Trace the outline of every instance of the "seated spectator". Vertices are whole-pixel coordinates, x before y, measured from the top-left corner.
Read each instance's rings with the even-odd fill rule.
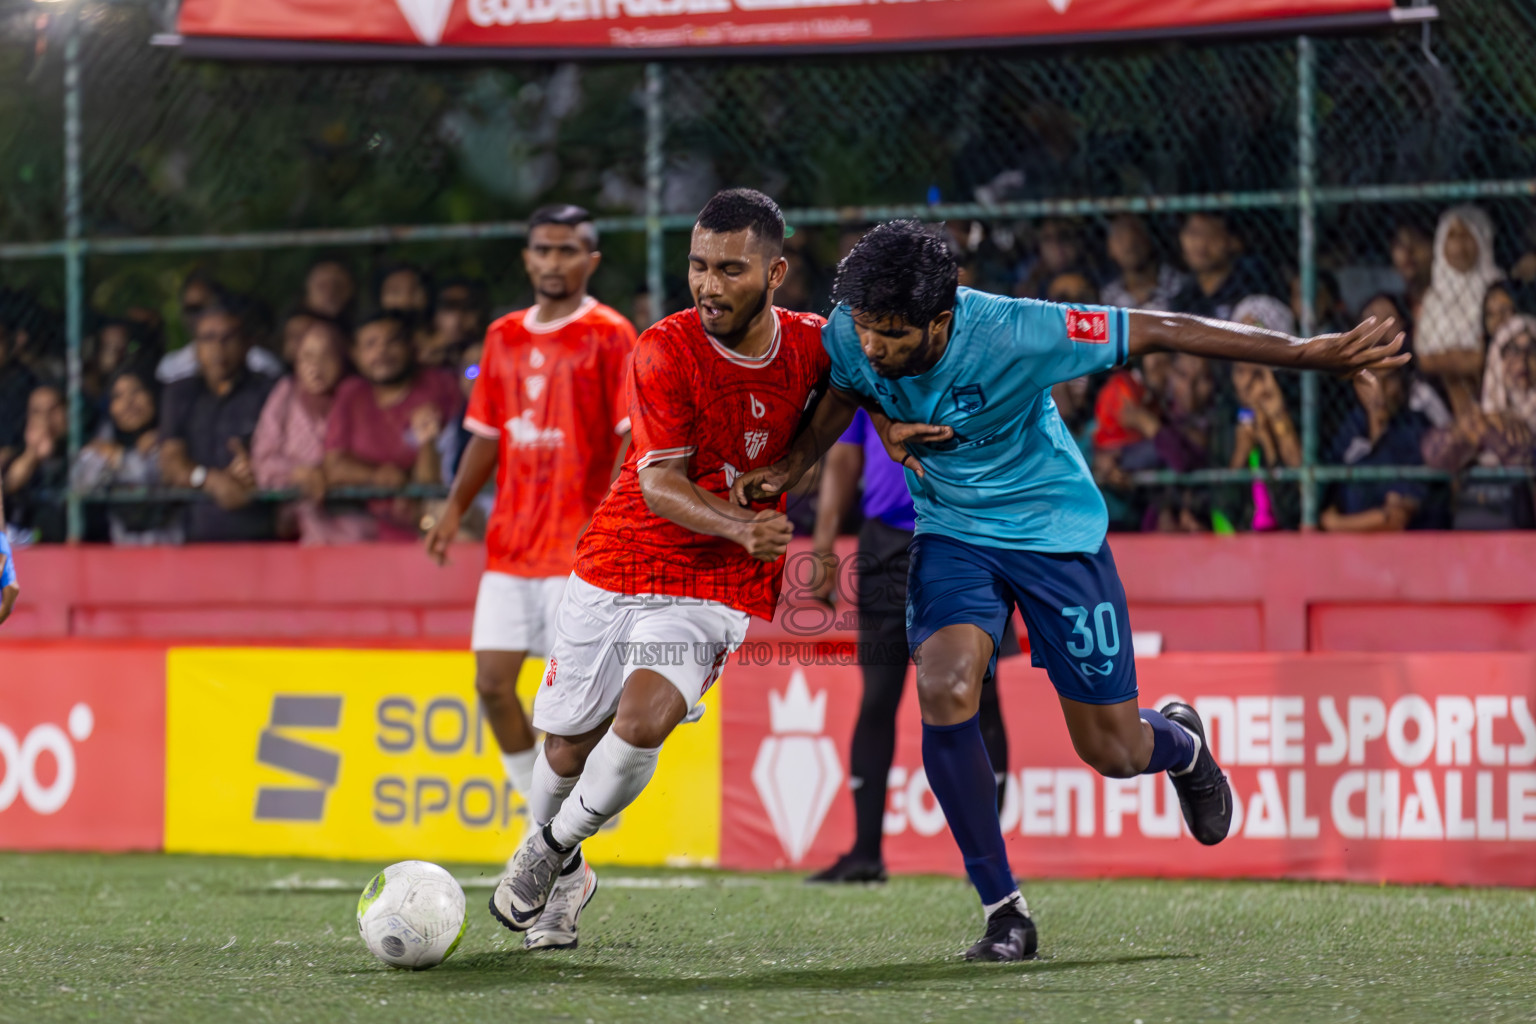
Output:
[[[1335,275],[1326,271],[1319,271],[1315,275],[1312,335],[1344,332],[1353,327],[1342,299],[1339,284]],[[1301,281],[1299,273],[1291,272],[1290,277],[1290,312],[1294,315],[1293,326],[1302,323],[1302,310]]]
[[[159,406],[158,387],[151,372],[131,365],[115,374],[108,389],[108,415],[94,439],[81,450],[71,473],[71,486],[80,491],[106,490],[118,486],[153,487],[161,484],[160,443],[157,427]],[[117,504],[109,506],[106,515],[109,539],[115,545],[181,544],[185,539],[185,530],[177,509],[164,504]]]
[[[1098,292],[1089,278],[1083,273],[1076,271],[1069,271],[1054,278],[1047,287],[1045,297],[1048,301],[1068,304],[1083,305],[1097,304],[1099,300]]]
[[[1114,372],[1100,390],[1095,403],[1091,436],[1092,444],[1091,469],[1104,494],[1113,528],[1131,530],[1138,529],[1143,517],[1129,474],[1137,470],[1160,468],[1161,461],[1156,452],[1154,440],[1164,426],[1163,410],[1170,358],[1167,353],[1150,353],[1132,362],[1127,368]]]
[[[1354,384],[1359,404],[1350,413],[1329,445],[1329,462],[1349,466],[1409,466],[1422,464],[1420,449],[1427,424],[1423,417],[1408,407],[1408,370],[1402,368],[1376,373],[1374,383],[1356,376]],[[1332,490],[1319,517],[1319,528],[1332,532],[1395,532],[1408,529],[1418,522],[1429,490],[1422,480],[1361,480],[1338,484]]]
[[[189,278],[183,292],[183,315],[188,318],[189,332],[195,337],[203,312],[209,309],[237,310],[247,332],[251,330],[249,304],[225,293],[209,280],[201,276]],[[194,343],[164,354],[155,370],[158,381],[167,385],[195,378],[202,372],[200,357]],[[285,371],[285,365],[278,356],[248,340],[245,344],[245,367],[250,373],[274,379]]]
[[[388,264],[379,274],[376,295],[376,307],[383,311],[407,314],[418,322],[426,319],[430,309],[431,294],[430,281],[425,271],[411,263]]]
[[[1218,212],[1202,212],[1189,215],[1180,232],[1180,245],[1184,260],[1191,274],[1191,279],[1172,301],[1173,311],[1230,321],[1237,303],[1252,292],[1259,291],[1240,269],[1238,260],[1242,250],[1241,242],[1233,232],[1225,215]]]
[[[1407,407],[1425,419],[1427,428],[1449,427],[1454,419],[1442,395],[1418,372],[1410,372],[1407,381]],[[1358,320],[1362,322],[1373,317],[1381,321],[1392,318],[1406,335],[1404,351],[1413,353],[1415,325],[1403,298],[1388,292],[1380,292],[1368,299],[1361,308]]]
[[[1215,393],[1215,381],[1210,360],[1185,353],[1177,353],[1170,358],[1167,374],[1165,423],[1153,439],[1159,467],[1184,472],[1209,467],[1213,448],[1213,400]],[[1162,532],[1208,532],[1211,528],[1211,496],[1208,488],[1170,488],[1150,502],[1143,519],[1143,530]]]
[[[1483,299],[1483,334],[1485,346],[1491,343],[1505,324],[1519,312],[1512,287],[1507,281],[1497,281],[1489,285]]]
[[[1421,372],[1442,387],[1456,416],[1466,418],[1477,404],[1479,388],[1484,370],[1484,299],[1489,286],[1504,276],[1494,262],[1492,223],[1485,212],[1474,206],[1459,206],[1445,212],[1436,231],[1430,286],[1417,319],[1415,353]]]
[[[1258,450],[1260,466],[1300,466],[1302,455],[1298,433],[1272,369],[1258,364],[1236,363],[1232,367],[1232,382],[1239,404],[1230,468],[1242,468],[1251,465],[1251,453]],[[1271,295],[1251,295],[1239,302],[1233,312],[1232,321],[1294,336],[1296,326],[1289,308]]]
[[[337,321],[315,317],[297,347],[294,373],[277,381],[263,406],[252,441],[251,460],[257,487],[263,490],[299,490],[306,499],[279,507],[275,520],[278,537],[299,539],[306,544],[346,543],[363,539],[372,532],[370,523],[358,516],[327,515],[322,505],[326,489],[324,464],[327,426],[338,386],[347,370],[347,333]]]
[[[1080,228],[1076,222],[1065,218],[1053,217],[1041,221],[1036,238],[1036,257],[1015,290],[1015,294],[1021,297],[1044,298],[1049,283],[1061,275],[1070,272],[1080,273],[1092,282],[1094,276],[1089,266]]]
[[[1174,299],[1189,283],[1188,277],[1156,258],[1151,236],[1143,219],[1133,214],[1120,214],[1111,221],[1106,240],[1108,255],[1120,272],[1102,289],[1100,302],[1107,305],[1156,311],[1171,311]]]
[[[325,476],[328,486],[369,486],[398,489],[410,483],[438,485],[441,480],[441,464],[436,442],[443,429],[457,418],[463,401],[452,376],[439,370],[418,368],[405,321],[400,315],[386,312],[367,320],[357,329],[352,358],[362,376],[344,381],[339,387],[327,426]],[[419,502],[402,499],[385,499],[370,503],[379,538],[414,541],[418,533]]]
[[[283,317],[281,331],[278,339],[280,356],[283,363],[291,371],[296,365],[298,349],[303,339],[314,324],[326,318],[302,306],[291,310]]]
[[[323,257],[312,264],[306,275],[302,307],[310,312],[346,324],[351,316],[356,293],[356,284],[350,269],[337,258]]]
[[[87,340],[87,352],[82,373],[82,394],[97,414],[97,419],[105,419],[111,398],[111,385],[117,373],[127,366],[158,362],[162,349],[158,335],[141,321],[110,317],[100,321],[93,337]]]
[[[204,308],[197,318],[191,349],[200,373],[166,388],[161,419],[161,477],[168,486],[201,489],[213,500],[192,503],[186,511],[186,537],[193,543],[266,540],[274,537],[271,507],[253,503],[257,486],[248,450],[263,406],[273,384],[271,378],[249,370],[251,327],[236,309],[226,307],[221,300]]]
[[[1473,464],[1489,467],[1529,467],[1533,461],[1533,434],[1536,430],[1536,317],[1516,315],[1502,327],[1489,351],[1481,405],[1456,418],[1451,427],[1431,429],[1423,439],[1424,464],[1455,474]],[[1530,528],[1534,524],[1530,488],[1526,481],[1468,480],[1459,485],[1453,502],[1452,525],[1454,529],[1497,529]]]
[[[1402,222],[1396,229],[1391,246],[1391,263],[1403,282],[1403,300],[1407,311],[1415,319],[1419,318],[1424,297],[1430,286],[1433,256],[1435,249],[1431,235],[1420,225],[1413,222]]]
[[[447,281],[439,288],[434,306],[430,330],[419,334],[418,360],[421,365],[454,368],[462,349],[471,341],[483,339],[487,323],[487,310],[483,287],[464,278]]]
[[[4,472],[4,491],[8,496],[9,526],[18,531],[31,534],[34,541],[61,542],[66,539],[67,521],[63,494],[68,482],[67,442],[68,427],[67,410],[62,389],[51,385],[38,385],[26,398],[23,446]]]
[[[24,447],[24,436],[28,418],[29,396],[39,385],[35,375],[15,357],[12,331],[0,320],[0,474],[4,471]]]

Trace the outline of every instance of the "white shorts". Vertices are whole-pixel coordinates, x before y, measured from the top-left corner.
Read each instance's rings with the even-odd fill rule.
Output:
[[[619,594],[596,587],[573,574],[560,605],[553,649],[533,706],[533,727],[560,736],[575,736],[595,729],[615,713],[627,677],[638,668],[653,671],[670,680],[691,710],[718,677],[728,655],[742,644],[750,621],[747,614],[718,602],[665,596]]]
[[[569,576],[545,577],[523,577],[488,571],[482,575],[476,600],[472,630],[471,649],[475,651],[525,651],[542,658],[547,656],[553,641],[556,617]]]

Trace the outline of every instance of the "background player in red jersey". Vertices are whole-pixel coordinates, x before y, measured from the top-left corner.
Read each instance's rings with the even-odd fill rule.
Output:
[[[773,308],[771,298],[784,279],[783,220],[776,204],[762,193],[737,189],[718,193],[702,210],[692,234],[688,274],[695,307],[667,318],[643,334],[634,352],[630,401],[635,445],[579,544],[575,568],[561,605],[552,657],[534,704],[534,725],[547,733],[528,798],[535,829],[520,847],[491,900],[491,913],[507,927],[520,932],[560,911],[568,922],[569,946],[576,942],[576,918],[596,885],[578,845],[631,803],[651,780],[662,743],[716,680],[725,659],[744,639],[750,615],[772,618],[792,530],[779,500],[743,510],[725,496],[736,475],[772,462],[785,448],[825,383],[829,362],[820,340],[821,317]]]
[[[635,336],[628,319],[587,295],[587,283],[601,260],[591,216],[581,207],[564,205],[541,208],[532,215],[524,263],[537,295],[535,306],[505,316],[491,325],[464,423],[471,435],[441,517],[425,538],[428,552],[442,564],[466,510],[495,470],[497,499],[487,527],[487,565],[477,596],[472,641],[476,657],[476,685],[513,786],[527,793],[536,756],[535,737],[516,694],[516,683],[527,653],[548,656],[556,611],[575,557],[576,539],[607,490],[629,434],[624,384]]]

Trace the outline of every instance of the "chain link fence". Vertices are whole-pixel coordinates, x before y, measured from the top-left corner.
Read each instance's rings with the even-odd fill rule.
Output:
[[[1473,477],[1522,476],[1531,458],[1472,437],[1471,417],[1486,405],[1484,352],[1505,312],[1535,311],[1524,283],[1535,276],[1536,8],[1519,0],[1446,0],[1438,22],[1329,37],[1177,41],[978,52],[639,63],[260,64],[192,62],[150,42],[175,13],[165,0],[77,0],[67,6],[0,0],[0,303],[6,335],[40,374],[67,380],[72,399],[70,453],[90,439],[100,400],[94,366],[104,325],[129,317],[172,348],[185,343],[181,282],[197,271],[258,299],[275,339],[317,258],[337,258],[354,272],[365,304],[378,268],[405,262],[484,283],[498,311],[531,301],[519,258],[526,215],[546,201],[576,201],[600,213],[604,258],[593,292],[642,323],[687,303],[683,255],[694,212],[717,187],[750,184],[779,198],[794,229],[784,304],[826,312],[835,263],[864,225],[898,215],[945,223],[963,256],[968,282],[996,291],[1091,300],[1122,273],[1111,235],[1141,234],[1155,261],[1181,274],[1192,268],[1188,223],[1221,230],[1234,275],[1203,308],[1232,312],[1234,298],[1267,294],[1266,316],[1289,316],[1299,331],[1347,326],[1384,292],[1418,315],[1416,387],[1444,405],[1454,450],[1428,467],[1406,446],[1388,447],[1351,385],[1282,374],[1257,386],[1242,368],[1148,368],[1150,405],[1186,434],[1202,429],[1203,457],[1171,464],[1094,448],[1099,380],[1058,395],[1113,500],[1120,526],[1200,529],[1337,524],[1346,507],[1412,478],[1417,525],[1449,525],[1470,464]],[[1447,208],[1474,202],[1473,269],[1441,273],[1433,240]],[[1527,377],[1514,342],[1491,351],[1512,419]],[[71,531],[80,537],[91,502],[143,500],[133,493],[72,495]],[[1254,406],[1279,401],[1278,411],[1253,430]],[[1494,266],[1512,279],[1486,296]]]

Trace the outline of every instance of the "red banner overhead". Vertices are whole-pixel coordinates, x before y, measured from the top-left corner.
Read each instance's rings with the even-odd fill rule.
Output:
[[[1174,34],[1238,25],[1279,28],[1284,22],[1363,14],[1385,20],[1394,0],[909,0],[183,0],[178,27],[186,42],[219,39],[424,47],[500,51],[622,52],[632,50],[676,52],[849,48],[909,48],[937,45],[983,45],[1057,37]]]

